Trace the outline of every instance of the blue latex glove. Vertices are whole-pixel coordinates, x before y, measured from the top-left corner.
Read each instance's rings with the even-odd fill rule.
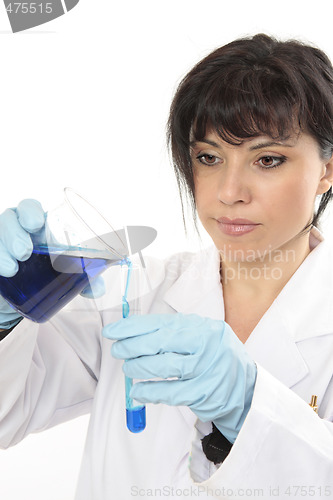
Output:
[[[139,379],[168,378],[177,377],[171,380],[137,382],[133,387],[130,396],[143,403],[148,402],[190,407],[202,422],[212,421],[220,431],[230,442],[234,442],[249,410],[252,400],[257,370],[254,361],[250,358],[241,342],[226,322],[201,317],[197,315],[172,314],[154,315],[134,316],[103,327],[103,337],[119,341],[113,344],[111,352],[114,357],[126,360],[123,369],[128,377]]]
[[[40,203],[36,200],[32,199],[26,199],[19,203],[17,209],[8,209],[0,215],[0,276],[11,277],[17,273],[19,267],[18,261],[27,261],[31,255],[33,248],[33,244],[30,235],[38,232],[43,228],[45,220],[45,214]],[[8,329],[15,325],[21,317],[1,296],[0,298],[0,329]],[[96,298],[104,294],[105,290],[104,282],[102,277],[98,277],[90,282],[90,286],[86,287],[81,294],[85,297],[92,298]]]

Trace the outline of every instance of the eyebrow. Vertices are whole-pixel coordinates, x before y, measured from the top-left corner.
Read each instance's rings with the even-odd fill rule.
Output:
[[[259,143],[249,148],[250,151],[255,150],[266,148],[272,146],[278,146],[289,147],[293,147],[293,145],[291,144],[273,141],[267,141],[265,142]]]
[[[293,147],[293,145],[291,144],[273,141],[267,141],[265,142],[259,143],[255,145],[249,147],[249,151],[257,150],[273,146]],[[193,146],[199,142],[206,143],[212,146],[220,149],[221,147],[220,145],[215,142],[208,139],[203,139],[199,141],[191,141],[190,146]]]
[[[220,148],[220,145],[213,141],[211,141],[207,139],[203,139],[199,141],[195,140],[190,142],[190,145],[191,147],[196,145],[199,142],[206,143],[214,147],[219,148]]]

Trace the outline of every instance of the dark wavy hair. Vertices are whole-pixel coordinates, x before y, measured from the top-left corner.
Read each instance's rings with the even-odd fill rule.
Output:
[[[278,139],[285,139],[297,131],[307,132],[317,141],[321,157],[328,160],[333,154],[333,70],[331,62],[323,51],[295,40],[280,41],[264,34],[258,34],[252,37],[238,39],[215,50],[197,64],[183,79],[179,85],[171,105],[167,128],[167,136],[180,193],[184,223],[186,229],[184,210],[184,194],[190,202],[195,228],[197,224],[193,174],[190,153],[190,142],[194,140],[200,141],[205,137],[207,129],[215,130],[224,141],[233,144],[240,144],[242,139],[265,135]],[[321,198],[318,208],[311,222],[303,230],[308,230],[317,223],[332,197],[332,186]]]

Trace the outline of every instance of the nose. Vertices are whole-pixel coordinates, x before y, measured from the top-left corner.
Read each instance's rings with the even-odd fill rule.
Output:
[[[250,184],[244,168],[240,165],[236,165],[234,162],[230,162],[225,165],[221,172],[218,185],[218,197],[220,202],[226,205],[232,205],[236,203],[249,203],[252,197]]]

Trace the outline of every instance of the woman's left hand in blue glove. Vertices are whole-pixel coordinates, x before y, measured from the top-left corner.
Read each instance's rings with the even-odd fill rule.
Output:
[[[249,410],[252,400],[257,370],[254,362],[247,353],[244,346],[232,330],[230,326],[223,321],[209,319],[193,314],[178,314],[156,314],[130,317],[104,327],[103,336],[109,339],[119,340],[112,345],[112,355],[117,358],[126,360],[123,369],[127,376],[136,379],[150,379],[159,378],[172,380],[145,381],[134,384],[131,391],[131,397],[143,403],[162,403],[170,405],[187,406],[194,412],[201,421],[212,421],[220,431],[230,442],[234,442]]]

